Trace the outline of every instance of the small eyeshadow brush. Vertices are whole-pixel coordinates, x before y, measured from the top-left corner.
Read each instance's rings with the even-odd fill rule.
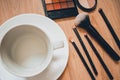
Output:
[[[98,76],[98,73],[94,64],[91,58],[87,49],[86,48],[86,47],[83,42],[81,37],[78,32],[76,28],[73,28],[73,30],[77,37],[80,43],[81,44],[84,51],[87,57],[92,68],[96,76],[97,74]]]
[[[92,37],[96,39],[96,41],[102,46],[100,47],[104,47],[103,48],[109,55],[113,60],[118,61],[119,61],[120,57],[119,56],[110,46],[102,37],[98,32],[92,25],[90,21],[89,16],[87,13],[82,13],[78,15],[75,20],[75,23],[74,23],[76,27],[80,27],[85,29],[89,32]]]
[[[98,10],[103,19],[111,33],[116,43],[120,50],[120,42],[115,32],[112,27],[112,26],[107,18],[105,14],[101,8],[98,9],[100,10]]]
[[[96,80],[94,76],[91,71],[86,62],[79,49],[76,44],[72,38],[69,39],[76,51],[82,61],[82,62],[84,65],[92,80]]]
[[[88,42],[90,46],[93,50],[94,52],[101,64],[108,76],[110,80],[113,80],[113,77],[110,71],[106,65],[103,60],[99,54],[99,53],[95,47],[90,39],[86,34],[85,37]]]

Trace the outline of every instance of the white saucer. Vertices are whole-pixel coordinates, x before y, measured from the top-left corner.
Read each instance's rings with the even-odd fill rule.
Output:
[[[65,43],[65,44],[64,48],[58,49],[54,51],[53,59],[52,60],[48,67],[43,72],[36,76],[29,78],[24,78],[18,77],[14,75],[11,74],[4,69],[1,64],[1,59],[0,62],[0,80],[9,80],[7,79],[12,80],[54,80],[58,79],[63,72],[67,64],[69,53],[68,42],[66,37],[64,33],[60,27],[52,20],[44,16],[35,14],[21,14],[23,15],[16,16],[8,20],[3,24],[1,25],[0,30],[0,41],[4,34],[4,31],[7,31],[17,25],[28,24],[36,26],[38,26],[44,30],[48,33],[49,33],[49,35],[53,42],[56,41],[61,40],[59,41],[63,40]]]

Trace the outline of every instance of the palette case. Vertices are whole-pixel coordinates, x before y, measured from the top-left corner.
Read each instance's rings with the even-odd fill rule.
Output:
[[[42,0],[43,6],[45,13],[46,16],[52,19],[64,18],[67,17],[76,16],[78,13],[77,8],[75,4],[74,0]]]

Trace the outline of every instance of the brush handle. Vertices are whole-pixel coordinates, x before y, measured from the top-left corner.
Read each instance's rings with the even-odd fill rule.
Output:
[[[80,51],[75,42],[72,42],[72,44],[74,47],[77,53],[82,61],[82,62],[84,65],[92,80],[96,80],[90,69],[85,60]]]
[[[102,58],[99,54],[99,53],[95,47],[92,42],[86,34],[85,37],[88,42],[90,46],[93,50],[98,59],[106,72],[110,80],[113,80],[113,77],[110,71],[104,62]]]
[[[118,38],[111,25],[104,13],[102,9],[101,8],[98,10],[103,19],[111,33],[116,43],[120,50],[120,42]]]
[[[97,69],[96,68],[92,60],[86,47],[85,44],[84,44],[82,39],[78,31],[77,32],[77,28],[73,28],[73,30],[77,37],[80,43],[81,44],[84,51],[87,57],[92,68],[96,76],[97,75],[98,75]]]
[[[92,25],[90,23],[89,27],[86,27],[87,31],[91,34],[91,36],[95,38],[97,41],[109,55],[113,60],[118,61],[119,61],[120,57],[119,56],[110,46],[102,37]]]

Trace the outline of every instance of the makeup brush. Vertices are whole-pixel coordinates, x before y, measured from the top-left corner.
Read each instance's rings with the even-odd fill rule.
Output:
[[[96,68],[92,60],[86,47],[84,43],[83,42],[83,41],[76,28],[74,26],[73,30],[79,41],[82,46],[83,49],[86,55],[91,66],[96,76],[97,75],[98,75],[97,69]]]
[[[85,29],[90,33],[92,37],[94,37],[97,41],[109,55],[112,59],[118,61],[120,58],[119,56],[110,46],[102,37],[92,25],[90,21],[89,16],[87,13],[83,13],[79,14],[75,19],[75,22],[74,23],[76,27],[80,27]]]
[[[99,53],[95,47],[90,39],[87,35],[86,33],[85,35],[84,35],[90,46],[93,50],[94,52],[101,64],[108,76],[110,80],[113,80],[113,77],[110,71],[104,62],[102,58],[99,54]]]
[[[103,19],[107,26],[113,37],[116,43],[120,50],[120,43],[119,39],[116,34],[112,27],[112,26],[106,16],[104,12],[100,7],[99,10],[98,10]]]
[[[76,44],[72,38],[71,36],[69,39],[69,40],[72,44],[80,58],[86,69],[90,76],[92,80],[95,80],[95,78],[91,71],[86,62],[79,49]]]

